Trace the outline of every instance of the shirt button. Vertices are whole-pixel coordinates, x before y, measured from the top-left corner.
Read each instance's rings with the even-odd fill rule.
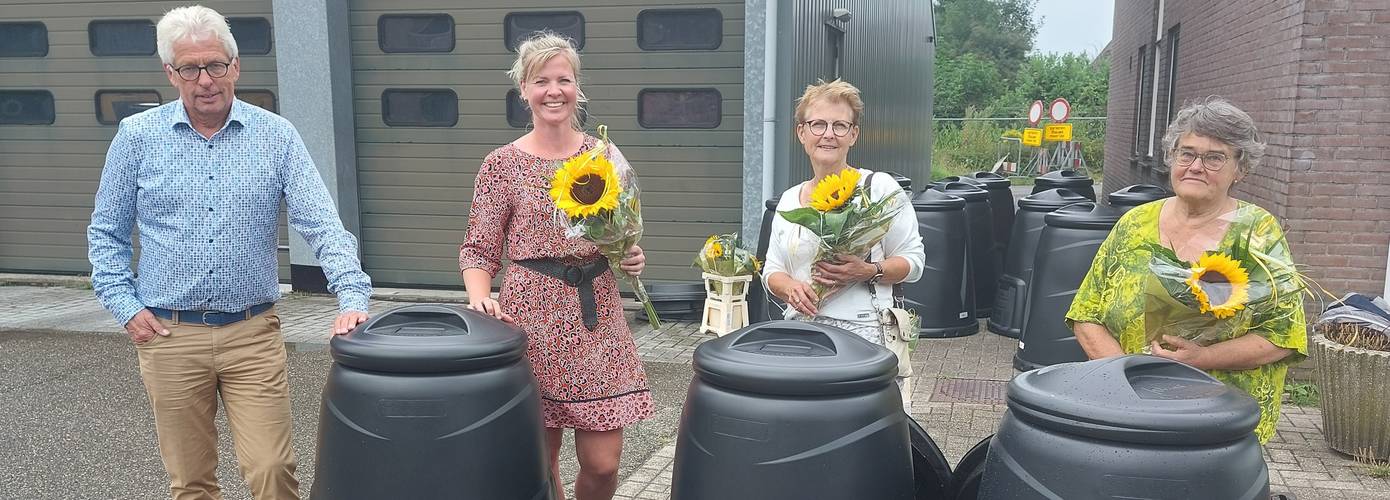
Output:
[[[214,179],[214,176],[210,176],[212,175],[208,176],[209,181]]]
[[[209,270],[208,273],[210,275],[214,273],[214,270]]]
[[[213,149],[213,145],[212,144],[208,144],[207,147],[209,149]]]
[[[209,239],[208,241],[209,243],[213,243],[214,241],[214,239]]]
[[[215,210],[211,207],[209,207],[206,209],[210,212],[214,211]]]

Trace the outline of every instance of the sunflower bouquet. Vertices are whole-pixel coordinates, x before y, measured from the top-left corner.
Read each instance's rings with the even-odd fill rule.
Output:
[[[550,196],[557,206],[557,217],[567,229],[567,237],[581,238],[596,245],[616,276],[625,276],[638,299],[642,302],[650,322],[655,327],[660,328],[660,320],[645,287],[639,277],[622,272],[618,264],[626,255],[627,251],[641,239],[643,232],[639,188],[635,171],[610,143],[607,134],[607,127],[600,125],[597,130],[600,139],[595,147],[573,158],[560,162],[550,180]]]
[[[737,233],[711,235],[703,244],[699,253],[694,260],[694,264],[705,273],[724,277],[747,276],[755,275],[761,268],[761,264],[752,252],[743,248],[741,239]],[[735,286],[735,293],[742,288]],[[721,284],[716,283],[716,292]]]
[[[1151,242],[1146,248],[1151,256],[1146,286],[1144,322],[1147,346],[1167,335],[1179,336],[1205,347],[1238,336],[1248,330],[1277,329],[1273,324],[1291,319],[1298,301],[1281,300],[1307,291],[1305,279],[1296,269],[1285,245],[1266,245],[1269,235],[1257,231],[1256,216],[1251,210],[1239,209],[1223,218],[1230,221],[1233,242],[1227,251],[1205,253],[1194,262],[1185,262],[1167,247]]]
[[[837,255],[868,255],[870,249],[884,238],[890,229],[894,216],[907,205],[900,189],[880,194],[869,192],[870,181],[860,185],[861,173],[858,169],[851,167],[823,178],[812,191],[810,206],[778,213],[787,221],[806,228],[819,238],[819,245],[811,267],[816,262],[835,260]],[[812,281],[812,287],[821,303],[840,289]]]

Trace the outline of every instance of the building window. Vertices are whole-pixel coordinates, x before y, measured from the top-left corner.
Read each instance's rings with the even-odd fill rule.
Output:
[[[146,19],[136,20],[115,20],[93,21],[88,24],[89,47],[92,54],[96,56],[148,56],[156,53],[156,35],[154,23]]]
[[[266,55],[271,53],[272,45],[272,31],[269,21],[263,17],[249,17],[245,18],[227,18],[231,32],[237,43],[239,55]]]
[[[1168,67],[1166,101],[1165,119],[1164,124],[1171,123],[1175,109],[1177,73],[1178,66],[1177,62],[1178,56],[1179,24],[1168,30]]]
[[[455,21],[449,14],[389,14],[378,17],[378,41],[380,49],[386,53],[413,53],[452,52],[455,46]]]
[[[1149,122],[1148,107],[1149,85],[1151,81],[1151,65],[1148,51],[1150,47],[1146,45],[1139,47],[1137,57],[1135,97],[1134,150],[1134,158],[1141,158],[1148,155],[1148,143],[1149,133],[1148,128]]]
[[[275,94],[269,90],[261,89],[248,89],[244,90],[238,89],[235,93],[237,98],[248,103],[274,113],[278,113],[277,102]]]
[[[53,96],[50,91],[36,90],[0,90],[0,125],[45,125],[54,123],[56,117]]]
[[[98,90],[95,94],[95,101],[97,121],[102,124],[109,125],[117,124],[124,118],[158,106],[162,103],[161,95],[155,90]]]
[[[722,42],[722,27],[723,19],[720,11],[713,8],[704,9],[647,9],[639,13],[637,20],[637,45],[643,50],[713,50],[719,48]]]
[[[46,25],[40,22],[7,22],[0,24],[0,57],[45,57],[48,52],[48,42]]]
[[[832,81],[840,78],[843,73],[843,62],[845,31],[839,27],[826,23],[827,37],[827,43],[826,50],[827,60],[824,80],[828,81]]]
[[[458,122],[458,97],[452,89],[387,89],[381,94],[382,116],[383,122],[389,126],[440,127],[452,127]]]
[[[722,97],[718,90],[709,88],[702,89],[644,89],[639,92],[638,101],[638,121],[643,128],[716,128],[720,125],[722,117]]]
[[[513,88],[506,93],[506,118],[509,125],[514,128],[526,128],[531,126],[532,122],[530,110],[525,107],[521,101],[519,91]],[[582,106],[579,110],[580,126],[586,125],[589,115],[587,109]]]
[[[507,14],[504,19],[504,44],[509,51],[515,52],[520,43],[537,32],[547,30],[570,39],[576,50],[582,50],[585,43],[585,20],[582,14],[576,11],[565,11],[563,12],[515,12]]]

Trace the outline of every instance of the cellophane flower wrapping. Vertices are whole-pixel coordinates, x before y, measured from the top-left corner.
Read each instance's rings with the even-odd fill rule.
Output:
[[[843,286],[824,285],[814,280],[816,262],[836,261],[838,255],[856,255],[868,258],[871,249],[883,240],[889,231],[894,217],[908,205],[907,196],[900,188],[882,193],[871,193],[868,188],[872,183],[867,179],[861,187],[858,182],[860,175],[858,169],[848,168],[840,173],[828,176],[817,185],[813,195],[812,206],[778,212],[781,217],[812,232],[818,239],[818,245],[811,262],[789,262],[789,265],[810,266],[813,279],[811,285],[821,304],[841,290]]]
[[[694,260],[694,264],[706,273],[725,277],[746,276],[752,276],[758,274],[761,269],[761,264],[753,253],[743,247],[743,241],[737,232],[711,235],[704,243]],[[715,283],[715,292],[722,292],[722,283]]]

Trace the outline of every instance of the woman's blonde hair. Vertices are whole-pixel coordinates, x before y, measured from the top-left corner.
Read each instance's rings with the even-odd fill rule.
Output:
[[[804,122],[807,108],[812,104],[818,102],[840,102],[849,105],[852,110],[854,124],[859,125],[864,112],[864,106],[859,89],[851,84],[839,79],[829,82],[818,80],[816,84],[807,86],[802,96],[798,99],[794,114],[795,121],[798,125]]]
[[[588,101],[580,85],[581,66],[579,56],[569,39],[549,31],[541,31],[520,43],[517,49],[517,56],[511,68],[507,73],[517,87],[522,104],[529,109],[530,105],[526,100],[522,87],[529,78],[537,72],[554,57],[564,57],[571,66],[574,74],[577,100],[574,114],[571,118],[571,126],[576,130],[582,130],[580,115],[583,107]]]

